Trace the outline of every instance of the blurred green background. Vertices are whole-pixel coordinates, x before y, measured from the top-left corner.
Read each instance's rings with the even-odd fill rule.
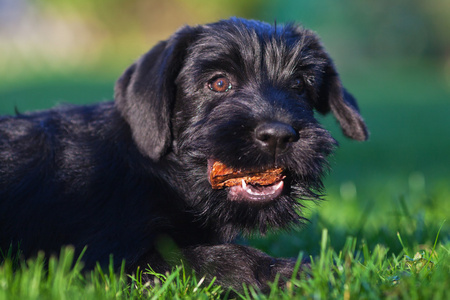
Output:
[[[340,71],[344,85],[355,95],[371,132],[370,142],[361,143],[345,140],[331,115],[322,120],[342,145],[331,160],[333,170],[326,179],[327,201],[318,206],[311,205],[306,214],[312,219],[309,229],[289,235],[280,243],[263,243],[256,239],[252,242],[272,253],[289,255],[300,248],[315,253],[322,227],[333,227],[332,240],[338,248],[347,234],[356,235],[373,243],[387,243],[392,250],[400,249],[399,241],[392,241],[398,228],[406,228],[405,236],[419,243],[430,243],[436,235],[440,223],[450,215],[450,0],[384,0],[372,1],[346,0],[291,0],[281,1],[231,0],[225,1],[183,0],[0,0],[0,114],[12,114],[16,108],[20,112],[48,108],[60,103],[82,104],[112,99],[114,83],[124,69],[159,40],[165,39],[183,24],[195,25],[235,16],[280,23],[295,21],[318,32]],[[441,239],[448,240],[450,231],[448,221],[440,234]]]

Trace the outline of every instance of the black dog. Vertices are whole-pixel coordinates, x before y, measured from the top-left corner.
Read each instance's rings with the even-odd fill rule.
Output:
[[[49,254],[58,252],[63,245],[74,245],[78,253],[87,245],[84,261],[87,268],[92,268],[96,262],[107,265],[111,252],[118,266],[124,258],[129,273],[150,265],[155,271],[164,272],[182,261],[199,274],[217,278],[218,283],[238,289],[245,283],[264,289],[280,273],[282,278],[291,276],[294,264],[291,260],[276,259],[254,249],[229,243],[240,233],[264,232],[301,223],[301,199],[319,199],[322,187],[321,178],[328,157],[337,142],[315,121],[313,109],[323,114],[332,110],[347,137],[364,141],[368,134],[354,98],[343,88],[333,64],[314,33],[295,25],[275,26],[255,21],[231,19],[203,26],[182,28],[166,41],[159,43],[127,70],[118,81],[115,88],[115,101],[80,107],[62,107],[46,111],[0,118],[0,248],[4,250],[18,245],[26,258],[41,250]],[[217,161],[234,170],[262,172],[271,168],[283,168],[283,178],[266,186],[247,182],[222,189],[213,189],[209,180],[212,164]]]

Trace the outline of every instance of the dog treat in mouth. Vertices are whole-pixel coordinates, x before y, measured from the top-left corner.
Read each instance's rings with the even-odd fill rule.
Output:
[[[260,171],[261,170],[249,170],[235,169],[228,167],[220,162],[216,161],[211,165],[209,167],[209,178],[211,185],[213,189],[222,189],[222,188],[234,186],[242,184],[242,180],[244,180],[246,184],[266,186],[271,185],[284,179],[283,170],[282,168],[273,168]]]

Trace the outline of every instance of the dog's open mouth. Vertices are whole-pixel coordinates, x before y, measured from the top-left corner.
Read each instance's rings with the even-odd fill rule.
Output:
[[[223,189],[228,187],[229,189],[228,195],[230,200],[241,200],[258,201],[263,202],[272,200],[280,196],[283,191],[284,185],[283,179],[286,177],[282,168],[273,168],[262,170],[254,170],[234,169],[225,165],[220,162],[212,160],[208,160],[208,179],[213,189]]]

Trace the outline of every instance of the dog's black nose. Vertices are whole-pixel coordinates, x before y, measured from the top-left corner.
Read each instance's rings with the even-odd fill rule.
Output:
[[[287,146],[291,143],[295,142],[299,140],[299,135],[297,131],[291,126],[287,124],[279,122],[267,122],[260,125],[256,127],[255,132],[255,136],[258,141],[268,150],[275,155],[286,150]]]

